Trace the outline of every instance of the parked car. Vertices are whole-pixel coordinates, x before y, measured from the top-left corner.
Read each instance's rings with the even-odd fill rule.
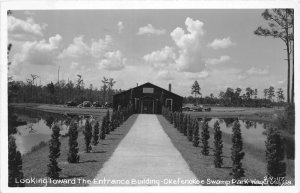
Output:
[[[68,101],[67,103],[66,101],[66,106],[76,106],[77,104],[73,101]]]
[[[84,101],[82,104],[83,107],[91,107],[92,105],[93,104],[89,101]]]
[[[186,111],[201,112],[203,110],[203,106],[201,105],[186,104],[186,105],[181,108],[183,109],[181,110]]]
[[[100,103],[96,101],[97,102],[93,102],[93,107],[101,107]]]

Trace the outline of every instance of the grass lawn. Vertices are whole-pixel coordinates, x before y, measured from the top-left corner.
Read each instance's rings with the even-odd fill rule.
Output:
[[[103,165],[111,156],[114,151],[120,142],[128,132],[131,127],[135,121],[138,115],[132,115],[130,118],[114,131],[107,135],[105,140],[100,140],[100,143],[94,147],[91,153],[85,153],[85,143],[83,134],[80,131],[78,138],[80,159],[79,163],[73,164],[69,164],[67,161],[67,156],[69,148],[68,145],[68,137],[61,138],[61,154],[58,160],[59,166],[62,170],[60,173],[60,179],[67,179],[82,178],[88,180],[92,180],[96,175]],[[31,178],[45,178],[47,171],[47,165],[49,162],[48,154],[49,156],[49,147],[47,146],[39,149],[33,152],[27,154],[22,157],[23,161],[23,171],[25,179]],[[55,185],[58,186],[84,186],[88,184],[67,184],[65,185]],[[42,186],[45,184],[26,184],[26,186]],[[48,185],[49,186],[56,186],[54,185]]]
[[[231,158],[231,135],[223,133],[223,166],[222,168],[214,168],[213,159],[214,161],[213,152],[213,132],[211,127],[210,130],[210,140],[209,138],[210,154],[207,156],[203,156],[201,153],[201,147],[194,147],[190,141],[181,133],[168,122],[162,115],[158,115],[158,118],[164,130],[171,140],[174,145],[179,151],[191,169],[199,180],[205,180],[209,179],[214,180],[232,180],[232,177],[230,175],[232,163]],[[244,148],[245,156],[242,161],[243,167],[245,170],[245,179],[252,179],[263,180],[266,173],[266,166],[264,158],[264,152],[260,152],[244,143]],[[294,179],[289,177],[287,179],[291,179],[294,184]],[[201,146],[201,138],[200,142],[199,146]],[[201,127],[199,132],[201,134]]]

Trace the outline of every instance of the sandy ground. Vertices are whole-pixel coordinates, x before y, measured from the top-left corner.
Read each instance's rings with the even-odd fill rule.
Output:
[[[179,152],[174,146],[169,138],[164,131],[158,120],[156,115],[150,115],[140,114],[129,132],[121,142],[111,157],[104,165],[96,177],[96,182],[102,183],[103,179],[110,180],[128,180],[128,184],[120,184],[123,185],[141,185],[145,186],[154,185],[178,185],[173,181],[182,180],[195,180],[197,179]],[[109,182],[105,185],[117,185]],[[182,185],[193,185],[191,184],[179,184]],[[97,185],[95,182],[93,186]],[[172,180],[173,182],[169,184]]]

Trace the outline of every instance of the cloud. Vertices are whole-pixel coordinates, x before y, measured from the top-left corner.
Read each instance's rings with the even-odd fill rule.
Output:
[[[93,57],[98,58],[103,57],[104,53],[110,50],[112,46],[113,40],[111,36],[110,35],[106,35],[104,39],[101,39],[101,38],[97,41],[93,41],[91,45],[91,53]]]
[[[185,33],[185,32],[182,28],[178,27],[171,32],[171,34],[170,34],[178,49],[179,56],[176,60],[176,65],[178,70],[181,71],[199,71],[203,70],[205,66],[205,62],[203,60],[201,56],[201,47],[200,43],[201,39],[204,34],[204,32],[203,27],[204,23],[198,20],[194,20],[188,17],[187,17],[185,21],[185,24],[187,28],[187,33]]]
[[[117,71],[122,70],[125,66],[126,61],[127,59],[123,57],[122,53],[118,50],[116,51],[106,52],[104,55],[104,59],[101,60],[98,64],[98,65],[100,69],[104,69],[110,71]]]
[[[232,42],[230,37],[226,37],[228,38],[218,39],[213,40],[213,42],[209,43],[207,46],[216,50],[218,49],[222,49],[227,48],[233,45],[234,45],[236,44]]]
[[[123,31],[124,27],[124,25],[122,21],[119,21],[117,24],[119,34],[120,33]]]
[[[157,79],[169,81],[170,80],[174,80],[174,76],[173,73],[168,70],[161,70],[163,71],[159,71],[156,77]]]
[[[195,80],[200,79],[205,79],[209,76],[209,72],[205,70],[203,70],[203,71],[195,73],[193,72],[184,72],[185,77],[189,79],[197,79]]]
[[[252,67],[245,72],[249,75],[265,75],[269,73],[269,70],[267,69],[261,69],[254,67]]]
[[[151,53],[144,56],[143,59],[148,63],[152,64],[154,68],[161,68],[166,67],[171,63],[173,63],[176,57],[176,54],[174,53],[174,49],[168,46],[166,46],[160,50],[154,51]]]
[[[228,61],[231,59],[230,56],[224,55],[219,58],[212,58],[206,59],[206,63],[209,65],[214,65]]]
[[[140,27],[137,33],[137,35],[149,34],[158,35],[162,35],[166,33],[166,30],[164,29],[157,29],[153,26],[150,24],[147,25],[143,27]]]
[[[56,63],[57,58],[59,51],[59,47],[62,40],[61,36],[57,34],[57,35],[54,36],[49,38],[48,43],[46,40],[36,41],[29,42],[29,41],[25,42],[22,47],[21,52],[14,55],[13,61],[16,65],[23,64],[44,65],[52,65]]]
[[[89,54],[90,53],[90,49],[88,45],[84,42],[83,36],[78,36],[73,39],[73,43],[71,44],[65,49],[63,51],[59,57],[62,58],[78,58]]]
[[[9,37],[14,39],[21,40],[36,39],[37,37],[41,37],[45,34],[43,34],[43,30],[45,30],[47,26],[47,24],[39,24],[35,23],[34,19],[30,17],[29,17],[25,20],[27,21],[19,19],[12,16],[9,16],[8,19],[8,27]]]

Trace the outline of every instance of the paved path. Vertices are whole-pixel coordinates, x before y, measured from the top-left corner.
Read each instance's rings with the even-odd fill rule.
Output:
[[[178,180],[193,180],[197,179],[193,173],[190,170],[187,164],[177,149],[173,145],[171,141],[163,129],[158,120],[156,115],[152,115],[140,114],[129,132],[120,143],[110,159],[105,163],[103,167],[98,173],[95,179],[96,183],[90,185],[94,186],[99,184],[103,186],[103,180],[119,180],[117,181],[105,182],[105,185],[117,185],[114,183],[122,183],[122,185],[174,185],[174,183],[178,183]],[[176,180],[169,184],[171,180]],[[180,185],[185,185],[181,183]]]

